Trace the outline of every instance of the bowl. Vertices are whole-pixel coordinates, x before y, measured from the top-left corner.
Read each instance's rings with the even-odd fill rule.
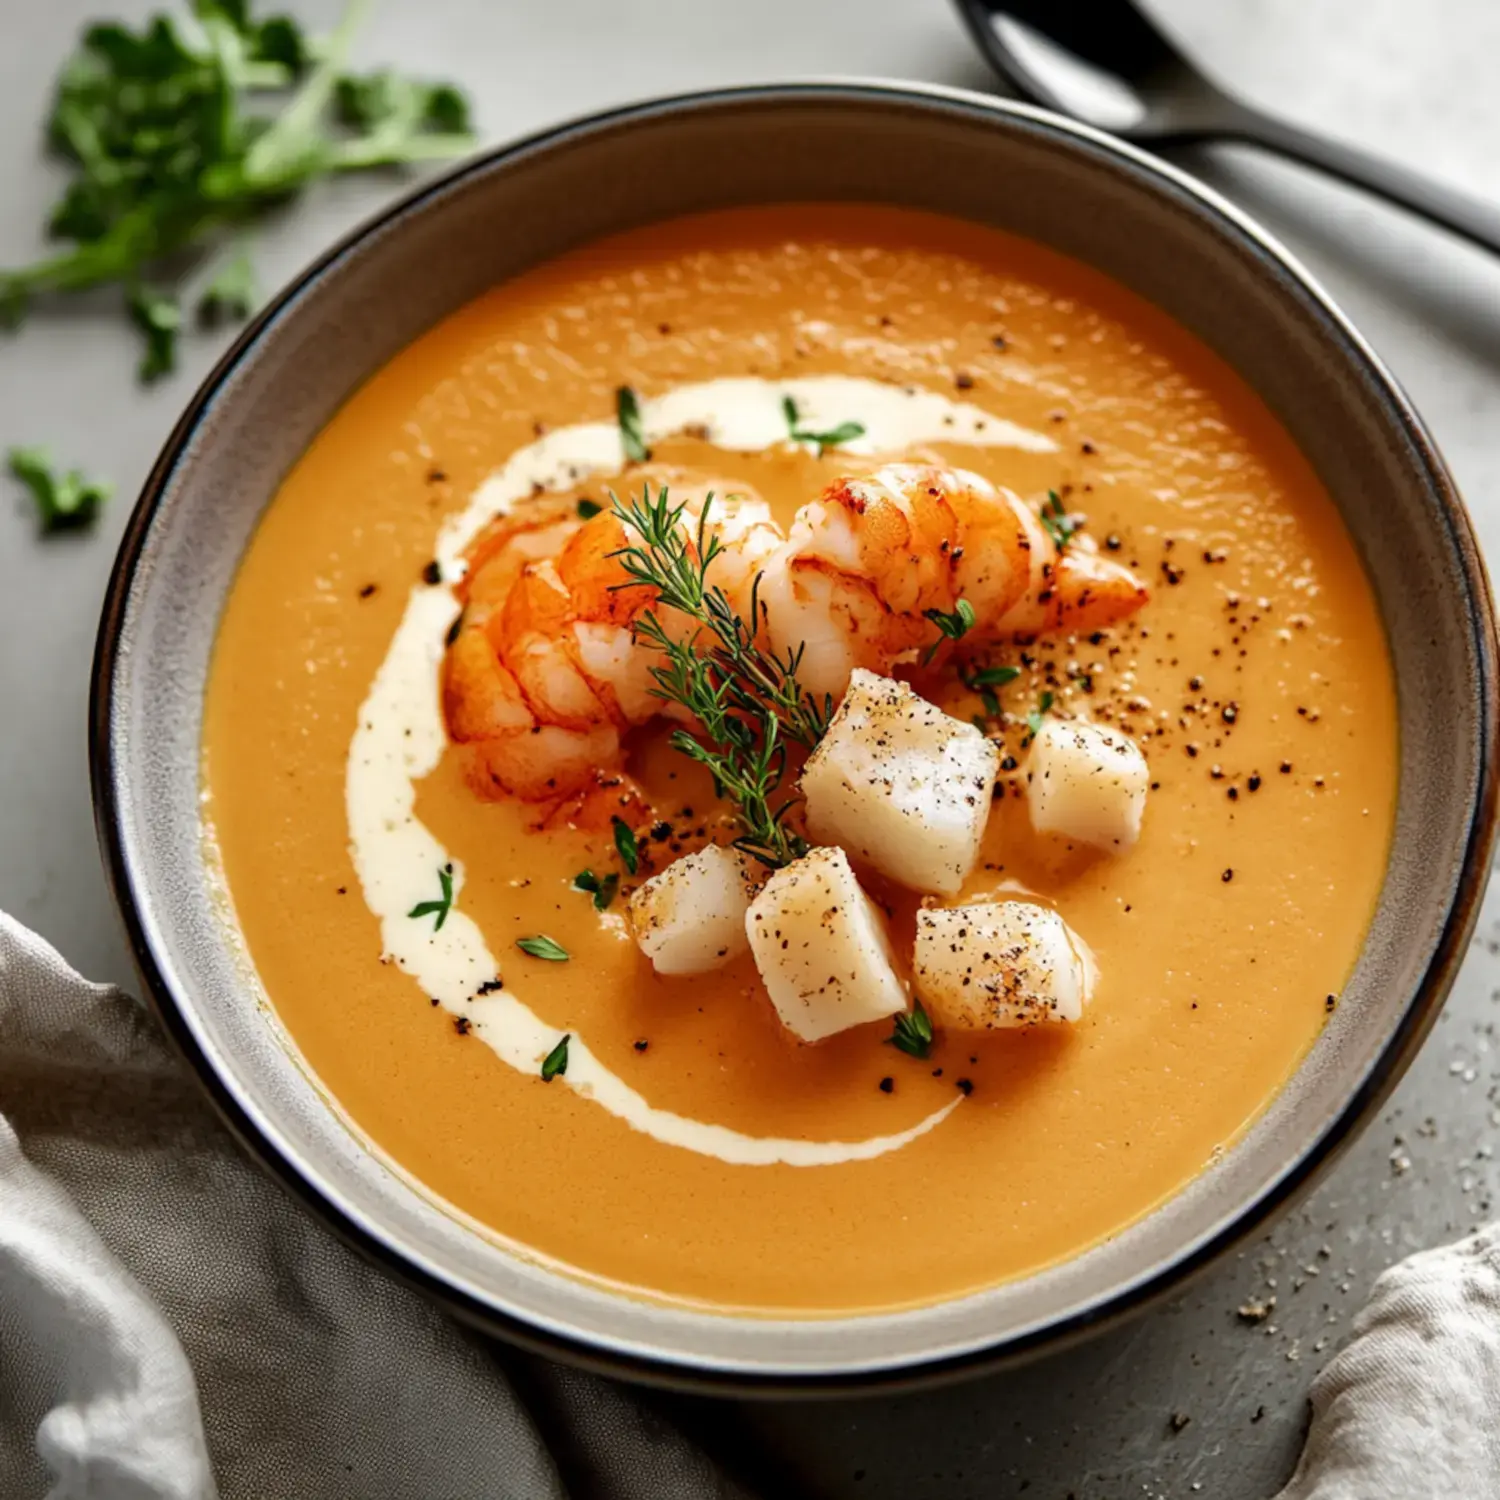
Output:
[[[160,1017],[237,1135],[314,1212],[352,1243],[464,1317],[517,1342],[616,1373],[702,1388],[823,1392],[936,1379],[1072,1338],[1174,1287],[1310,1183],[1371,1116],[1416,1051],[1451,984],[1476,918],[1495,838],[1496,638],[1490,591],[1469,520],[1432,442],[1395,382],[1308,274],[1254,222],[1188,176],[1105,135],[1034,109],[960,91],[860,82],[809,82],[724,90],[652,101],[573,122],[477,158],[407,197],[327,253],[258,316],[198,392],[153,468],[122,544],[101,621],[91,706],[92,768],[100,840],[137,960]],[[579,244],[642,223],[716,207],[793,199],[882,201],[957,215],[1026,235],[1098,267],[1176,317],[1236,368],[1289,429],[1339,506],[1373,582],[1395,665],[1402,751],[1394,839],[1379,904],[1346,996],[1286,1089],[1210,1171],[1118,1236],[1042,1273],[940,1305],[873,1315],[800,1319],[748,1318],[630,1299],[524,1260],[443,1208],[359,1137],[300,1062],[240,957],[200,843],[199,762],[204,689],[217,622],[248,539],[283,475],[350,392],[415,336],[496,282]]]

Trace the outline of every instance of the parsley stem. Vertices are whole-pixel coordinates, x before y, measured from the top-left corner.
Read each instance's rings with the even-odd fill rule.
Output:
[[[283,177],[305,157],[310,137],[316,137],[316,123],[332,99],[342,64],[358,27],[369,12],[370,0],[348,0],[343,15],[328,38],[324,52],[294,98],[245,154],[243,165],[244,178],[251,184],[262,184]]]

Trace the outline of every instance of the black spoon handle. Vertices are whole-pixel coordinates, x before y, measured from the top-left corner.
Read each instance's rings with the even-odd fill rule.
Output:
[[[1500,206],[1462,191],[1359,148],[1302,129],[1238,103],[1221,125],[1225,136],[1262,145],[1326,171],[1349,182],[1394,201],[1493,252],[1500,253]]]

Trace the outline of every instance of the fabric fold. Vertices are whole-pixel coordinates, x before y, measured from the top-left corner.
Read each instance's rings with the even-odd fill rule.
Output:
[[[127,994],[84,981],[42,940],[0,913],[0,1495],[16,1500],[309,1500],[690,1500],[743,1494],[666,1422],[643,1421],[629,1390],[574,1371],[559,1379],[551,1405],[554,1440],[594,1454],[569,1488],[505,1367],[518,1356],[475,1335],[351,1251],[243,1157],[149,1017]]]

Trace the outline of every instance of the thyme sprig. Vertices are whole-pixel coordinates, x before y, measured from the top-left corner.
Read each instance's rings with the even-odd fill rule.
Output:
[[[631,581],[616,588],[647,586],[653,590],[657,607],[642,612],[635,621],[636,639],[660,651],[664,661],[651,669],[657,697],[686,707],[700,727],[695,734],[679,728],[672,736],[673,747],[709,769],[720,792],[735,804],[743,832],[735,847],[773,868],[785,865],[806,851],[806,843],[785,821],[795,798],[777,799],[791,742],[811,749],[823,735],[834,710],[833,698],[806,693],[798,678],[803,647],[780,654],[760,646],[755,636],[764,611],[759,599],[759,576],[752,585],[749,622],[739,615],[720,586],[709,584],[708,574],[723,547],[710,526],[713,495],[706,497],[695,527],[684,527],[685,505],[672,503],[665,484],[653,496],[649,483],[627,503],[612,494],[613,513],[638,540],[614,553]],[[694,623],[692,634],[684,639],[666,629],[656,608],[676,612]]]

